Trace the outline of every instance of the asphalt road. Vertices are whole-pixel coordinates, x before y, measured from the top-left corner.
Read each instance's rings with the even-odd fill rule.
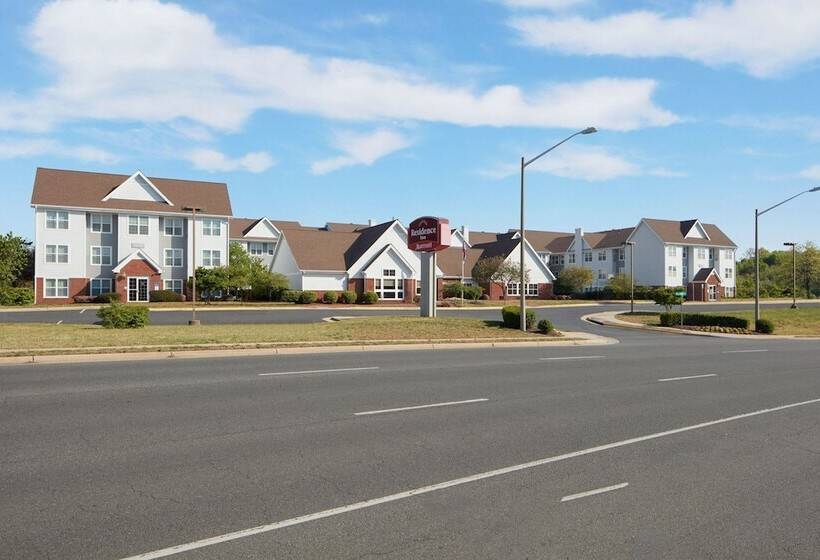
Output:
[[[620,339],[621,344],[589,347],[391,352],[0,367],[0,558],[81,558],[106,559],[170,557],[184,559],[475,558],[819,558],[820,550],[820,345],[810,341],[732,340],[587,327]],[[443,403],[459,404],[380,412]]]

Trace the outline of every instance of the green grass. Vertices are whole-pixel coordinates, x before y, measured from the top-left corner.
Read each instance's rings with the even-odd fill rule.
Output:
[[[770,309],[762,308],[761,317],[772,320],[775,326],[775,335],[788,335],[815,336],[820,335],[820,307],[806,307],[795,310],[791,309]],[[659,313],[641,312],[633,314],[621,314],[616,317],[622,320],[652,326],[659,326]],[[706,314],[738,317],[748,319],[750,324],[750,328],[753,328],[754,311],[711,311]]]
[[[114,330],[92,325],[84,325],[25,323],[0,323],[0,353],[26,354],[23,350],[102,348],[125,346],[147,346],[161,348],[177,348],[188,345],[203,345],[276,344],[289,345],[351,342],[374,343],[418,341],[445,341],[480,339],[489,340],[515,339],[542,340],[551,338],[534,332],[523,334],[515,330],[502,328],[500,322],[476,319],[450,318],[379,317],[306,324],[249,324],[181,326],[156,325],[134,330]]]

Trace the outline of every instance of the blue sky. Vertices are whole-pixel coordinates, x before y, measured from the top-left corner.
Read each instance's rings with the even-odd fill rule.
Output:
[[[820,65],[820,5],[814,0],[763,0],[703,1],[504,0],[385,2],[327,2],[100,0],[3,3],[0,12],[0,152],[0,229],[33,235],[30,188],[36,166],[115,172],[228,182],[235,215],[299,220],[308,225],[435,214],[475,229],[504,230],[517,224],[519,157],[532,156],[580,127],[597,126],[599,134],[575,138],[527,170],[529,227],[570,231],[577,225],[591,231],[633,225],[642,217],[701,220],[719,224],[744,250],[753,244],[753,211],[820,182]],[[819,240],[820,195],[812,194],[765,216],[761,242],[772,247],[788,240]]]

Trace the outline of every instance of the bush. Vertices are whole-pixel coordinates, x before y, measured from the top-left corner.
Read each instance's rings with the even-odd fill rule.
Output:
[[[359,299],[359,303],[366,304],[374,304],[378,302],[378,294],[375,292],[364,292]]]
[[[317,296],[316,292],[310,291],[302,291],[299,295],[298,300],[297,298],[297,303],[302,304],[309,304],[313,303],[317,300]]]
[[[127,305],[113,303],[108,306],[100,308],[97,312],[97,316],[101,319],[103,327],[108,328],[124,329],[129,328],[142,328],[148,324],[149,316],[149,310],[147,306]]]
[[[520,307],[516,306],[506,306],[502,308],[502,314],[503,326],[509,328],[520,328]],[[526,314],[526,327],[528,330],[532,328],[535,323],[535,315],[533,311],[527,309]]]
[[[106,293],[98,295],[93,299],[94,303],[118,303],[120,300],[120,293],[110,292],[112,293]]]
[[[445,298],[461,298],[463,288],[463,298],[474,301],[480,299],[483,293],[483,289],[479,286],[466,284],[462,284],[461,282],[455,282],[453,283],[445,284],[442,291]]]
[[[301,290],[284,290],[281,295],[281,301],[285,302],[296,303],[300,298],[301,294]]]
[[[748,329],[750,323],[747,319],[731,316],[709,315],[693,313],[684,314],[684,326],[712,326],[741,329]],[[665,312],[660,314],[660,322],[661,326],[673,327],[681,325],[681,317],[679,312]]]
[[[758,319],[755,324],[755,331],[762,334],[770,334],[774,333],[775,329],[774,323],[768,319]]]
[[[549,334],[554,331],[554,327],[552,323],[548,319],[543,319],[538,322],[537,327],[538,331],[544,334]]]
[[[339,297],[339,293],[332,291],[328,291],[323,294],[322,302],[329,304],[334,304],[338,301]]]
[[[353,304],[357,302],[358,296],[356,292],[348,290],[341,293],[341,301],[347,304]]]
[[[178,293],[171,290],[154,290],[149,293],[149,300],[152,302],[179,302],[183,301],[182,295]]]
[[[34,303],[34,293],[32,289],[23,287],[16,288],[14,287],[5,287],[0,289],[0,305],[7,306],[28,305]]]
[[[681,303],[681,298],[674,294],[678,291],[685,291],[683,287],[679,288],[659,287],[654,290],[651,297],[657,305],[664,306],[668,313],[673,306]]]

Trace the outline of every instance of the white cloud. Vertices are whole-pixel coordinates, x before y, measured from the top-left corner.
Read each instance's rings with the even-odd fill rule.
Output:
[[[371,165],[381,158],[411,145],[411,141],[401,134],[397,132],[382,128],[369,133],[360,134],[348,131],[337,133],[334,144],[344,154],[315,162],[311,166],[311,172],[316,175],[323,175],[342,168],[357,165]]]
[[[376,27],[380,27],[386,25],[390,20],[390,16],[385,13],[363,13],[350,17],[326,20],[320,24],[323,28],[338,30],[354,26],[365,25]]]
[[[52,139],[35,138],[37,139],[6,139],[0,140],[0,159],[11,159],[40,156],[54,156],[96,163],[109,164],[119,161],[119,157],[109,152],[93,146],[83,145],[69,146]]]
[[[28,32],[31,47],[57,75],[53,85],[22,95],[0,94],[0,128],[42,130],[61,122],[83,119],[123,120],[160,123],[181,120],[225,131],[236,131],[253,112],[265,108],[316,115],[343,121],[405,120],[442,122],[465,126],[510,126],[580,128],[591,124],[606,129],[625,130],[673,124],[678,118],[652,101],[658,83],[650,79],[601,78],[575,83],[556,83],[526,92],[514,85],[498,85],[485,90],[433,81],[422,76],[361,60],[315,57],[277,46],[244,44],[219,36],[212,20],[174,4],[148,0],[69,0],[45,5],[38,13]],[[88,21],[94,21],[94,33],[88,33]]]
[[[211,171],[227,172],[239,170],[246,171],[253,173],[260,173],[275,165],[276,161],[265,151],[250,152],[238,158],[231,158],[216,150],[204,148],[200,148],[188,152],[185,157],[193,164],[195,168]]]
[[[501,3],[510,8],[537,9],[562,10],[577,6],[588,2],[588,0],[497,0]]]
[[[804,178],[815,180],[820,180],[820,164],[816,164],[809,167],[800,172],[800,176]]]
[[[784,132],[798,134],[814,141],[820,141],[820,118],[812,116],[803,116],[799,115],[791,116],[767,116],[735,115],[721,120],[721,123],[730,126],[755,129],[773,132]]]
[[[683,173],[668,170],[664,168],[645,169],[641,166],[603,148],[599,147],[577,147],[567,146],[544,157],[527,167],[527,172],[542,172],[564,178],[577,179],[593,182],[605,181],[624,177],[646,175],[665,177],[683,177]],[[492,179],[502,179],[518,174],[520,170],[520,164],[504,163],[488,169],[480,170],[479,174]]]
[[[528,44],[566,53],[588,55],[614,55],[630,57],[676,57],[697,61],[712,66],[739,64],[755,77],[770,77],[797,65],[816,59],[820,54],[820,3],[815,0],[736,0],[729,2],[707,0],[695,3],[689,15],[669,16],[653,11],[631,11],[596,19],[577,17],[539,17],[513,18],[510,23]]]

